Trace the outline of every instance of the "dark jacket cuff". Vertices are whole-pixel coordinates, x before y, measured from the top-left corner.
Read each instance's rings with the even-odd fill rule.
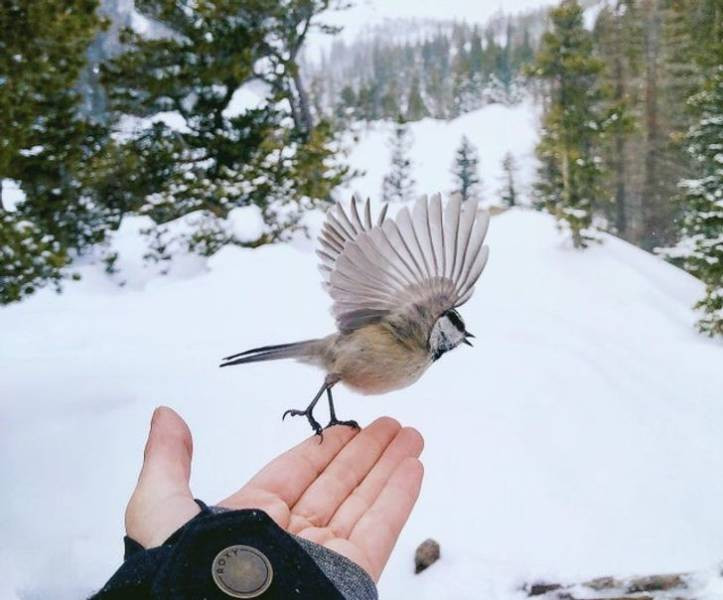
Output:
[[[110,600],[118,598],[159,599],[189,599],[227,600],[234,596],[222,590],[223,583],[214,578],[213,570],[219,565],[213,561],[228,547],[239,545],[248,546],[262,554],[270,564],[270,583],[267,589],[255,597],[261,600],[273,600],[292,597],[337,600],[373,600],[377,598],[376,589],[371,579],[359,566],[340,555],[320,546],[290,535],[278,526],[265,512],[255,509],[218,512],[199,502],[202,511],[167,539],[161,546],[147,550],[129,538],[125,537],[125,562],[98,594],[94,595],[93,600]]]

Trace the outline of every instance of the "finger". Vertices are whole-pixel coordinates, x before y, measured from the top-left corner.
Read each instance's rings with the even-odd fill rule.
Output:
[[[127,507],[125,522],[128,535],[146,547],[151,547],[162,543],[175,529],[198,513],[200,509],[194,502],[189,486],[192,452],[192,442],[190,430],[181,417],[168,407],[160,407],[154,411],[151,426],[145,449],[143,465],[136,488]]]
[[[345,446],[311,485],[307,489],[292,509],[289,529],[293,534],[309,527],[322,527],[327,525],[332,516],[341,504],[353,491],[369,472],[394,438],[400,429],[399,423],[386,416],[375,421],[361,432]]]
[[[398,466],[371,507],[356,524],[349,537],[350,542],[361,549],[368,560],[369,571],[374,581],[378,580],[400,533],[409,516],[418,497],[423,476],[423,466],[417,458],[406,458]]]
[[[319,437],[315,435],[271,461],[245,485],[238,491],[221,502],[221,506],[236,509],[242,508],[261,507],[249,505],[249,502],[259,501],[264,498],[266,502],[281,503],[286,506],[288,519],[288,507],[293,506],[311,484],[349,441],[355,437],[356,431],[348,427],[333,427],[324,432],[323,442],[319,444]],[[277,515],[280,507],[273,509]]]
[[[343,502],[329,522],[329,527],[337,537],[348,538],[355,525],[359,520],[373,504],[396,469],[402,461],[408,458],[418,458],[423,450],[424,440],[418,431],[412,428],[402,428],[374,466],[361,483]]]
[[[138,488],[150,486],[156,493],[173,492],[189,490],[189,483],[192,453],[192,440],[190,431],[184,420],[174,411],[167,407],[159,407],[153,413],[149,435],[144,452],[144,463],[139,477]]]

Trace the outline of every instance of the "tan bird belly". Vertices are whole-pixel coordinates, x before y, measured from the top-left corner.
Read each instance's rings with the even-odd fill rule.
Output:
[[[358,391],[367,394],[378,394],[402,388],[412,384],[420,377],[431,363],[428,352],[421,349],[417,351],[399,343],[389,330],[379,325],[371,325],[339,337],[334,346],[334,359],[329,371],[338,375],[345,384]]]

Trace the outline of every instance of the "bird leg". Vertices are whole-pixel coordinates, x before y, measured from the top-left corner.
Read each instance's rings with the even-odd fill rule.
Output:
[[[320,435],[320,444],[323,439],[322,427],[319,422],[314,419],[313,414],[313,410],[316,404],[326,389],[327,391],[330,386],[326,381],[305,410],[291,409],[285,411],[282,417],[283,421],[287,415],[296,416],[305,416],[309,422],[316,435]]]
[[[342,425],[354,428],[355,429],[360,429],[359,424],[354,420],[348,420],[342,421],[337,419],[335,412],[331,390],[332,385],[327,386],[326,391],[329,403],[330,419],[328,424],[324,429],[331,427],[335,425]]]

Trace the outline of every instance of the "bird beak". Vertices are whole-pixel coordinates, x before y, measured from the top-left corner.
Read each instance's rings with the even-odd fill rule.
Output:
[[[470,338],[475,338],[476,336],[469,332],[465,331],[465,337]]]
[[[473,345],[469,340],[469,338],[475,338],[475,336],[474,335],[470,333],[465,331],[465,337],[462,342],[471,347],[473,347]]]
[[[468,339],[464,339],[463,342],[464,343],[469,346],[472,347],[473,345]]]

